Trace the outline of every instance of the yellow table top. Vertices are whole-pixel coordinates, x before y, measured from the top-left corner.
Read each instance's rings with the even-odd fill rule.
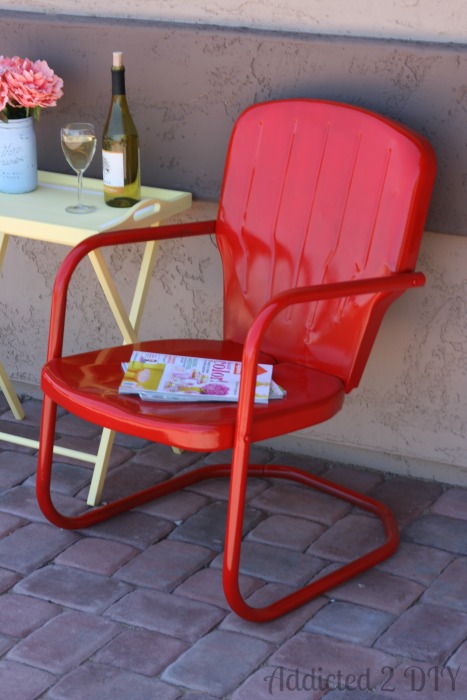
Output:
[[[28,238],[73,246],[94,233],[106,230],[114,230],[152,225],[191,207],[191,193],[141,186],[142,200],[132,207],[121,209],[109,207],[104,203],[102,180],[83,178],[83,202],[95,205],[97,209],[93,212],[79,215],[66,212],[65,207],[77,201],[77,176],[39,171],[39,184],[37,189],[32,192],[23,194],[0,194],[0,232]]]

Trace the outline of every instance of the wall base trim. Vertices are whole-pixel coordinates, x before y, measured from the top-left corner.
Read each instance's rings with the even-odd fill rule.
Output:
[[[304,455],[325,460],[326,461],[366,468],[402,476],[427,480],[463,487],[467,487],[467,468],[457,465],[433,461],[416,457],[404,456],[342,443],[306,438],[298,434],[291,434],[270,440],[264,441],[263,445],[280,451]]]
[[[423,479],[456,486],[467,487],[467,467],[415,457],[401,455],[337,442],[305,437],[299,434],[291,434],[258,443],[278,451],[287,452],[307,456],[341,464],[346,464],[361,468],[366,468],[397,475]],[[14,381],[14,387],[18,395],[42,400],[43,394],[40,388],[35,384],[19,381]]]

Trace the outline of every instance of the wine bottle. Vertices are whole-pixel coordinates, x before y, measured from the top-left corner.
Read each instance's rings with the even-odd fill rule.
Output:
[[[102,145],[103,167],[103,179],[104,199],[107,205],[115,207],[131,207],[140,200],[140,158],[138,134],[128,106],[125,88],[125,71],[122,52],[114,52],[112,68],[112,99],[106,123],[104,128]]]

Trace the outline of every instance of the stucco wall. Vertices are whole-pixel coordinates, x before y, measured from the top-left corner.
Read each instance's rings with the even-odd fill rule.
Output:
[[[133,0],[131,4],[124,0],[102,0],[98,3],[93,0],[2,0],[0,4],[0,9],[100,17],[145,19],[192,24],[205,24],[232,27],[243,27],[330,35],[359,36],[447,42],[465,42],[467,35],[467,10],[464,0],[450,0],[443,2],[436,0],[357,0],[350,2],[343,0],[251,0],[160,0]]]
[[[143,145],[143,182],[192,191],[199,198],[188,218],[212,217],[229,133],[237,114],[251,102],[288,96],[311,96],[348,101],[381,111],[425,133],[436,147],[440,171],[418,266],[427,273],[427,287],[404,295],[387,315],[360,388],[350,396],[343,412],[334,421],[276,443],[290,449],[458,483],[467,483],[466,400],[466,326],[465,291],[467,287],[467,141],[464,137],[467,106],[467,49],[463,42],[465,8],[453,1],[445,12],[436,1],[381,3],[379,18],[364,1],[356,15],[342,3],[319,4],[308,2],[205,3],[159,2],[157,20],[172,19],[175,23],[31,14],[21,10],[56,11],[54,1],[14,3],[19,12],[2,12],[0,27],[1,53],[46,58],[65,80],[65,96],[57,108],[44,112],[38,130],[40,167],[67,171],[58,141],[59,125],[72,119],[90,119],[102,128],[109,99],[109,66],[112,49],[122,49],[127,57],[128,93]],[[11,241],[0,278],[0,356],[16,381],[26,383],[34,392],[45,353],[50,291],[64,249],[23,239]],[[174,242],[162,246],[140,337],[195,334],[202,336],[219,336],[221,274],[213,241],[207,239],[201,244]],[[84,265],[73,289],[67,348],[75,350],[119,341],[119,334],[108,314],[89,266]],[[107,254],[124,299],[128,300],[136,277],[139,252],[126,249]],[[61,2],[61,12],[95,14],[84,2]],[[126,15],[118,2],[99,4],[99,12]],[[155,8],[152,2],[134,2],[131,9],[133,17]],[[256,27],[261,19],[261,31],[204,26],[198,23]],[[97,155],[89,173],[100,177],[100,161]]]
[[[467,233],[467,139],[458,138],[465,130],[467,106],[467,46],[269,32],[225,29],[149,22],[3,13],[0,25],[0,47],[7,56],[16,53],[45,58],[65,81],[65,94],[56,108],[44,111],[37,129],[39,165],[45,169],[69,172],[59,144],[60,125],[72,120],[94,121],[100,138],[110,99],[110,67],[112,50],[123,49],[127,68],[128,96],[142,144],[142,183],[191,191],[196,198],[215,200],[219,195],[224,159],[230,132],[238,114],[252,102],[287,97],[312,97],[345,101],[375,110],[404,123],[426,135],[434,146],[438,161],[438,174],[427,226],[430,230],[451,233]],[[87,173],[101,178],[101,160],[98,153]]]
[[[418,268],[426,273],[427,280],[425,288],[408,292],[391,307],[383,323],[359,388],[348,397],[343,410],[334,420],[281,442],[284,447],[299,446],[301,451],[311,450],[316,454],[372,467],[379,464],[395,472],[467,485],[467,352],[466,348],[467,328],[466,292],[467,288],[467,238],[425,233],[422,243]]]

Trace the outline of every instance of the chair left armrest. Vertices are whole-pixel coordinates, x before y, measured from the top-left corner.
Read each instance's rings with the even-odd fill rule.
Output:
[[[104,232],[92,235],[78,243],[67,255],[63,261],[57,273],[53,287],[47,360],[61,356],[63,344],[68,287],[73,274],[80,261],[91,252],[99,248],[128,244],[132,244],[212,234],[216,232],[216,220],[205,221],[150,227]]]

